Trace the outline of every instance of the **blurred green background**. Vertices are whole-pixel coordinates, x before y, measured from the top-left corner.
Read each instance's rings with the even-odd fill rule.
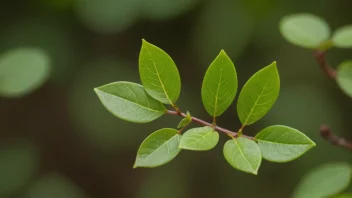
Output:
[[[178,198],[251,197],[274,198],[289,197],[301,177],[312,167],[330,161],[351,161],[351,153],[330,145],[318,136],[320,124],[327,124],[339,135],[352,139],[351,121],[352,100],[341,92],[318,68],[311,51],[293,46],[285,41],[279,34],[278,25],[280,18],[286,15],[301,12],[309,12],[325,18],[333,29],[352,23],[351,0],[332,1],[328,0],[179,0],[14,0],[2,2],[0,8],[0,56],[4,57],[8,51],[27,48],[40,50],[43,62],[47,68],[30,68],[31,64],[22,69],[24,77],[40,73],[47,75],[40,79],[46,83],[19,97],[0,97],[0,198],[117,198]],[[208,66],[221,49],[225,49],[236,65],[240,88],[254,72],[276,60],[281,78],[281,92],[278,100],[267,116],[257,124],[246,128],[245,133],[251,135],[256,133],[263,127],[275,124],[284,124],[299,129],[316,142],[317,146],[296,161],[283,164],[263,162],[258,176],[243,173],[232,168],[225,160],[222,153],[222,146],[228,137],[222,135],[218,147],[208,152],[196,152],[184,151],[169,164],[155,169],[133,169],[134,158],[140,143],[154,130],[164,127],[176,127],[180,118],[165,116],[155,122],[147,124],[127,123],[113,116],[102,106],[92,88],[111,82],[125,80],[139,83],[138,58],[142,38],[162,48],[171,55],[179,68],[183,85],[181,96],[178,103],[182,111],[190,110],[193,115],[210,120],[201,102],[200,90],[203,76]],[[230,108],[218,121],[219,125],[234,130],[240,128],[235,105]],[[332,50],[328,57],[331,64],[336,65],[345,59],[352,58],[351,50]]]

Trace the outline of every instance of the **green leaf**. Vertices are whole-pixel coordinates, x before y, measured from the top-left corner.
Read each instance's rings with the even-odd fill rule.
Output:
[[[177,156],[177,154],[182,150],[178,148],[180,142],[181,136],[177,130],[169,128],[165,128],[154,132],[145,139],[140,146],[138,150],[136,160],[133,168],[140,167],[147,167],[151,168],[163,165],[167,163]]]
[[[140,123],[144,123],[152,121],[158,118],[163,115],[166,111],[165,107],[158,101],[149,96],[145,91],[141,85],[129,82],[125,82],[116,82],[105,85],[94,89],[94,90],[100,99],[103,105],[114,115],[124,120],[132,122]]]
[[[238,85],[237,78],[237,74],[234,65],[231,60],[223,50],[222,50],[209,67],[206,73],[203,81],[202,90],[202,100],[205,107],[207,111],[210,115],[215,117],[220,115],[230,106],[234,99],[236,94]]]
[[[262,157],[261,156],[260,150],[258,146],[254,141],[247,138],[241,137],[238,138],[229,140],[225,143],[223,151],[225,158],[228,162],[229,164],[235,168],[244,172],[251,173],[257,175],[258,170],[260,166]]]
[[[143,40],[139,58],[139,70],[140,76],[143,86],[149,95],[159,101],[165,104],[174,104],[178,98],[180,93],[181,87],[181,83],[179,73],[177,68],[174,62],[171,58],[166,52],[154,45],[147,42],[148,41]]]
[[[209,150],[215,147],[219,140],[219,136],[218,132],[214,131],[214,129],[210,127],[206,126],[204,127],[200,127],[191,129],[187,131],[182,135],[180,143],[179,148],[183,149],[199,151]]]
[[[237,112],[240,120],[243,125],[247,125],[252,124],[260,119],[270,110],[272,106],[275,102],[279,94],[280,85],[280,81],[279,76],[276,65],[276,62],[274,62],[266,67],[262,69],[252,76],[246,83],[242,89],[238,99],[237,108]]]
[[[352,61],[348,61],[341,63],[337,69],[337,83],[342,90],[349,96],[352,97]]]
[[[10,50],[1,55],[0,60],[0,96],[11,97],[20,97],[30,93],[37,89],[48,79],[50,72],[50,60],[48,55],[46,52],[36,48],[17,48],[19,49]]]
[[[259,147],[261,151],[263,158],[269,161],[278,162],[287,162],[296,159],[302,155],[310,149],[315,146],[315,143],[311,140],[305,135],[299,131],[295,129],[286,126],[277,125],[271,126],[264,129],[257,134],[254,139],[258,141]]]
[[[178,125],[177,128],[182,128],[188,125],[192,120],[192,118],[189,112],[187,110],[187,117],[183,118]]]
[[[328,24],[322,19],[316,16],[309,14],[295,14],[288,16],[284,17],[280,22],[280,31],[284,38],[291,43],[302,47],[309,48],[318,48],[321,43],[329,39],[330,35],[330,28]]]
[[[334,46],[342,48],[351,48],[352,46],[352,25],[348,25],[338,29],[334,32],[332,37],[332,41],[334,45]]]
[[[352,175],[352,171],[351,167],[348,163],[342,162],[336,162],[334,163],[330,163],[322,165],[314,169],[305,176],[301,180],[294,193],[294,198],[316,198],[329,197],[335,195],[340,192],[341,192],[347,188],[350,182]]]

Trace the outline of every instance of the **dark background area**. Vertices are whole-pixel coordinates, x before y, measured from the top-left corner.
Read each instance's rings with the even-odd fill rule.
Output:
[[[296,47],[286,42],[280,35],[278,28],[279,20],[285,15],[303,12],[309,12],[324,18],[331,26],[332,30],[352,22],[351,8],[352,0],[333,1],[329,0],[281,0],[77,0],[15,0],[0,2],[0,53],[19,47],[38,47],[50,54],[51,74],[47,82],[34,92],[21,98],[0,98],[0,198],[7,198],[54,198],[58,197],[77,198],[85,197],[100,198],[126,197],[131,198],[251,197],[276,198],[289,197],[302,176],[314,166],[330,161],[351,161],[351,154],[320,139],[318,132],[321,124],[328,124],[336,134],[352,139],[351,126],[352,99],[341,92],[334,82],[327,78],[319,68],[312,55],[312,51]],[[167,115],[156,121],[148,124],[127,123],[115,117],[105,109],[94,92],[92,88],[115,81],[130,81],[140,83],[138,71],[138,57],[142,38],[160,47],[169,53],[179,68],[183,87],[178,104],[180,108],[206,120],[211,121],[202,104],[200,90],[203,76],[208,66],[222,48],[232,59],[236,67],[241,88],[250,76],[273,61],[277,61],[281,82],[280,96],[273,109],[259,122],[245,129],[244,134],[253,135],[264,127],[276,124],[284,124],[300,130],[316,142],[317,146],[300,158],[292,162],[280,164],[263,161],[258,176],[243,173],[232,168],[225,160],[222,153],[222,146],[228,137],[222,135],[216,148],[208,152],[198,152],[182,151],[170,164],[154,169],[132,169],[138,146],[151,132],[163,127],[176,127],[180,118]],[[236,131],[240,126],[236,112],[236,106],[232,105],[218,120],[219,125]],[[333,49],[328,55],[329,62],[334,66],[346,59],[352,58],[351,50]]]

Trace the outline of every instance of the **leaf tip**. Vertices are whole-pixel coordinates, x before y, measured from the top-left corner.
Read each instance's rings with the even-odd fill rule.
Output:
[[[220,54],[227,55],[224,49],[221,49]]]
[[[142,46],[149,45],[151,44],[143,38],[142,41]]]
[[[139,168],[138,167],[138,165],[136,163],[133,165],[133,169]]]

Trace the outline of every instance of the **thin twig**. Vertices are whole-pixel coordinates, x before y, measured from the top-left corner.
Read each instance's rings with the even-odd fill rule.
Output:
[[[325,125],[322,125],[320,129],[320,135],[326,140],[332,144],[337,146],[341,147],[350,151],[352,151],[352,142],[346,140],[333,134],[329,127]]]
[[[226,134],[235,137],[239,136],[237,135],[238,133],[228,130],[218,126],[214,126],[213,124],[200,119],[195,117],[191,116],[191,120],[194,122],[195,122],[204,126],[208,126],[214,128],[216,131],[225,133]],[[167,113],[171,115],[175,115],[183,117],[187,117],[188,116],[184,113],[180,111],[177,111],[167,110]],[[248,138],[250,139],[254,139],[254,137],[243,135],[240,136]]]
[[[350,151],[352,151],[352,142],[344,139],[333,134],[329,127],[327,125],[323,125],[320,129],[320,135],[326,140],[332,144],[341,147]],[[337,74],[336,70],[331,67],[327,62],[325,55],[325,51],[324,51],[319,50],[314,52],[314,55],[320,67],[328,77],[335,81],[336,81]]]
[[[319,64],[320,67],[324,72],[327,76],[333,80],[336,80],[337,73],[336,70],[329,66],[325,57],[325,52],[323,51],[316,51],[315,50],[314,55],[316,59]]]

